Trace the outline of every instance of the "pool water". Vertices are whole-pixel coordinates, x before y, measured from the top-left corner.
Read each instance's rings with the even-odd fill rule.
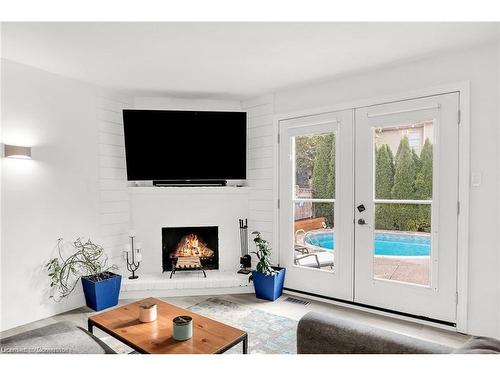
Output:
[[[375,233],[375,255],[396,256],[430,256],[431,247],[430,236],[422,235],[399,234],[385,233]],[[318,246],[333,251],[334,249],[334,235],[331,233],[308,233],[305,238],[305,242],[311,245]]]

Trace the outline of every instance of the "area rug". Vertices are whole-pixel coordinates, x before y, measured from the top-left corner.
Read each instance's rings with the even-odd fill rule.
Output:
[[[253,354],[292,354],[296,353],[296,331],[298,322],[288,318],[266,312],[265,311],[222,299],[217,297],[211,297],[187,309],[191,311],[238,328],[248,333],[248,353]],[[131,353],[132,349],[108,335],[103,335],[102,340],[114,350],[118,353],[122,354]],[[226,352],[229,354],[242,354],[242,342]]]
[[[216,297],[211,297],[206,300],[188,308],[190,310],[198,314],[203,315],[243,330],[248,333],[248,353],[253,354],[261,353],[264,354],[292,354],[296,353],[296,331],[298,322],[288,318],[266,312],[262,310],[253,308]],[[242,343],[227,351],[227,353],[242,354]]]

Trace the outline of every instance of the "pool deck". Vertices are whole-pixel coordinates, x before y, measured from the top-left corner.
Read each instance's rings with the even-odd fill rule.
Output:
[[[429,285],[430,281],[430,257],[426,256],[418,257],[397,257],[375,256],[374,259],[374,276],[381,279],[392,280],[423,285]]]
[[[378,256],[374,256],[374,270],[373,274],[375,278],[402,282],[428,286],[430,281],[429,257],[400,257]],[[322,269],[327,271],[332,270],[328,267],[323,267]]]

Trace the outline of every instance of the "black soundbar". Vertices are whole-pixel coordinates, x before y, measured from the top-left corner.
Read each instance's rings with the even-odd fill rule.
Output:
[[[178,187],[201,186],[227,186],[227,180],[158,180],[153,182],[154,186],[164,187],[169,186]]]

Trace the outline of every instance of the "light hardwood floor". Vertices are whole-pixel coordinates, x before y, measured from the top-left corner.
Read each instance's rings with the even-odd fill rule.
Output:
[[[467,335],[428,326],[423,324],[405,321],[368,312],[360,311],[327,303],[301,298],[310,302],[307,306],[286,302],[288,295],[284,295],[274,302],[270,302],[257,299],[253,294],[242,294],[238,295],[223,295],[217,297],[266,311],[270,313],[287,317],[291,319],[298,320],[309,311],[314,311],[326,314],[335,314],[374,326],[411,336],[455,347],[459,346],[468,339]],[[81,327],[87,327],[87,317],[96,312],[86,307],[82,307],[55,316],[11,329],[0,333],[2,338],[60,321],[70,321]],[[205,300],[211,296],[189,296],[187,297],[162,297],[163,300],[184,308],[194,305]],[[108,335],[96,328],[94,332],[98,337],[105,337]],[[132,302],[131,300],[120,300],[120,305]]]

